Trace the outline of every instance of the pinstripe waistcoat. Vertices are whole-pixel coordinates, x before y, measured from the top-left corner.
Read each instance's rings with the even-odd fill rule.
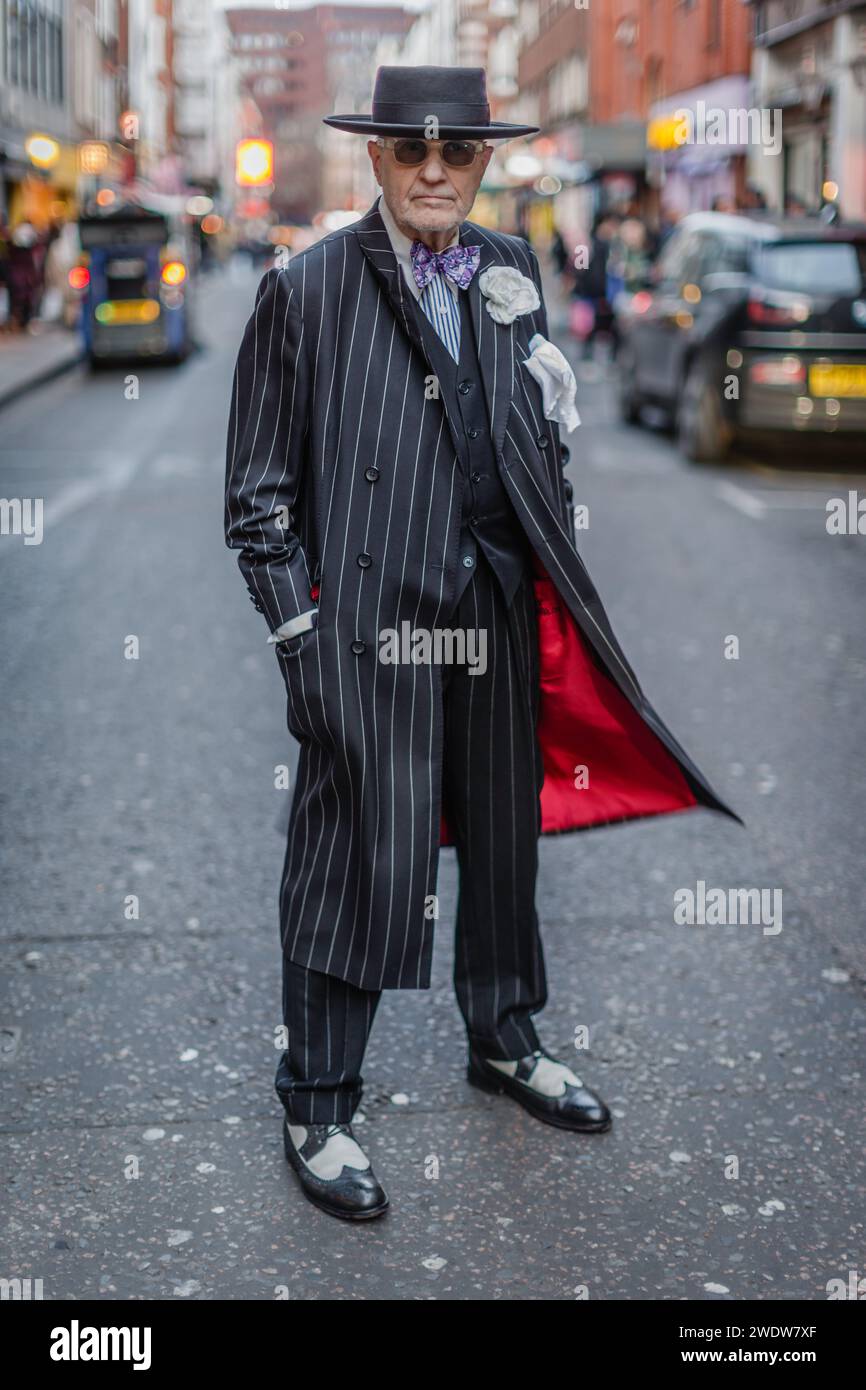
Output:
[[[254,602],[272,629],[317,605],[317,627],[276,650],[287,693],[287,724],[300,747],[280,894],[281,947],[292,960],[368,988],[429,988],[439,848],[452,840],[441,795],[443,722],[439,665],[379,660],[380,633],[446,627],[456,585],[464,483],[447,395],[437,394],[430,359],[383,223],[375,204],[361,220],[328,236],[262,278],[237,358],[228,426],[225,528]],[[542,296],[538,262],[525,241],[465,221],[459,241],[482,245],[480,268],[467,289],[497,468],[532,548],[542,651],[540,737],[545,758],[542,834],[705,805],[740,819],[723,803],[645,699],[577,552],[562,470],[558,427],[544,418],[541,390],[523,365],[533,333],[549,334],[544,306],[502,326],[487,313],[478,278],[488,266],[507,265],[532,278]],[[578,764],[589,769],[583,784],[574,775]]]

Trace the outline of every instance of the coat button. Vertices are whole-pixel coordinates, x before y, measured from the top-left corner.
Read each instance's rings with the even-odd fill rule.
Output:
[[[353,654],[358,655],[362,654],[366,649],[366,644],[361,640],[356,640],[351,643],[351,650]]]
[[[475,514],[469,518],[469,524],[474,526],[478,526],[479,519]]]
[[[463,566],[468,568],[472,567],[474,562],[472,556],[464,556],[462,562]]]
[[[570,459],[570,449],[566,444],[561,444],[560,449],[561,457],[563,465],[567,464]]]
[[[366,480],[371,483],[377,481],[380,475],[380,471],[374,466],[366,468],[364,476]]]
[[[483,475],[477,471],[472,473],[471,478],[472,482],[477,483],[481,481],[483,477]]]
[[[476,439],[479,434],[479,430],[474,427],[470,427],[467,431],[468,437],[471,439]]]
[[[357,556],[357,562],[360,567],[365,568],[370,566],[372,562],[372,558],[368,553],[364,552]]]
[[[472,389],[472,383],[467,380],[463,380],[458,385],[458,390],[460,394],[465,395]]]
[[[538,436],[536,441],[539,447],[543,449],[548,447],[549,441],[548,437],[543,434]]]

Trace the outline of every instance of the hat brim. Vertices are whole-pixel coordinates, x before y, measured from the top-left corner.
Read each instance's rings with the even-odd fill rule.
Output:
[[[333,128],[350,133],[418,137],[426,137],[425,125],[415,124],[399,124],[374,122],[371,115],[337,115],[323,118],[324,123]],[[439,138],[504,140],[538,133],[541,128],[495,121],[485,126],[439,126]]]

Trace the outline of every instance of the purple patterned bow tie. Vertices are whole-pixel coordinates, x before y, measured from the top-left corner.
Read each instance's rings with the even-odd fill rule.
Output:
[[[441,272],[460,289],[466,290],[479,266],[481,245],[455,245],[440,253],[435,253],[423,243],[417,239],[412,242],[410,253],[414,278],[421,291],[436,274]]]

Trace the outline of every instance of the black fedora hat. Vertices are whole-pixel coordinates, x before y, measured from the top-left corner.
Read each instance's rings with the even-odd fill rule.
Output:
[[[486,89],[485,69],[477,67],[402,66],[379,66],[376,74],[370,115],[336,114],[323,118],[325,123],[339,130],[370,135],[427,136],[431,138],[506,139],[538,133],[539,127],[491,121]]]

